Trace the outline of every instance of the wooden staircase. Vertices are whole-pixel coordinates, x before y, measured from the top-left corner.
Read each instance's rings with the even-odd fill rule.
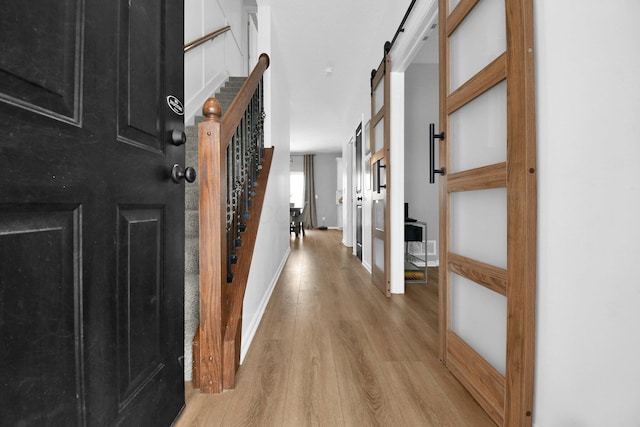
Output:
[[[199,205],[199,182],[198,177],[193,184],[185,186],[185,343],[184,347],[185,355],[185,365],[187,373],[192,370],[192,341],[199,324],[199,217],[198,213]],[[246,77],[230,77],[223,86],[214,96],[220,104],[223,116],[228,109],[246,80]],[[186,126],[185,132],[187,136],[185,165],[198,165],[198,123],[205,121],[205,116],[196,116],[194,120],[195,124]]]
[[[203,393],[218,393],[235,387],[235,375],[239,366],[242,323],[242,310],[273,154],[273,148],[264,149],[264,124],[263,75],[270,62],[268,55],[262,54],[247,80],[231,78],[214,98],[209,98],[203,105],[203,117],[196,119],[197,129],[188,126],[187,161],[198,165],[198,184],[186,189],[186,269],[185,314],[188,321],[185,325],[185,336],[194,336],[191,358],[185,349],[186,362],[192,361],[193,385]]]

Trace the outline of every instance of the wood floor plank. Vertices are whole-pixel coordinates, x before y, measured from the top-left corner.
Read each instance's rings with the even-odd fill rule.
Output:
[[[397,310],[390,312],[389,321],[393,322],[398,328],[400,334],[404,336],[409,346],[413,347],[415,352],[421,355],[421,361],[426,357],[432,357],[438,359],[439,355],[439,337],[438,318],[437,311],[433,314],[425,314],[429,311],[434,299],[437,305],[437,291],[434,295],[430,289],[437,288],[437,283],[431,282],[427,284],[406,284],[406,295],[399,298],[394,298],[394,302],[397,306]]]
[[[413,426],[461,426],[466,424],[461,420],[456,410],[442,389],[438,385],[432,375],[422,362],[386,362],[383,366],[392,388],[391,392],[399,407],[407,424]]]
[[[290,366],[288,386],[283,425],[295,427],[302,426],[338,426],[343,425],[343,420],[330,334],[330,330],[318,316],[321,310],[316,291],[301,291],[299,299],[300,303],[294,336],[294,344]]]
[[[495,423],[473,398],[471,395],[462,385],[440,361],[434,358],[424,358],[423,363],[430,372],[435,380],[437,385],[445,394],[454,405],[458,415],[462,421],[460,425],[472,427],[495,426]]]
[[[257,348],[247,358],[246,363],[253,365],[254,369],[239,370],[236,381],[236,388],[230,393],[233,393],[221,425],[225,426],[278,426],[283,425],[283,412],[286,395],[290,356],[290,344],[281,340],[262,340],[255,343]]]
[[[291,237],[291,253],[280,277],[245,360],[238,372],[235,390],[211,396],[190,393],[186,409],[176,424],[177,427],[230,426],[488,426],[495,425],[471,396],[438,360],[438,269],[429,268],[428,284],[407,284],[405,294],[386,298],[372,285],[370,275],[341,241],[341,232],[333,230],[307,230],[305,237]]]
[[[391,361],[419,361],[422,355],[417,352],[411,342],[407,341],[399,326],[388,318],[384,318],[378,315],[384,309],[380,305],[375,304],[376,309],[362,311],[361,316],[365,326],[364,330],[376,353],[377,359],[382,362]],[[388,301],[382,301],[381,305],[388,304]],[[386,299],[381,293],[380,296]]]
[[[174,427],[213,427],[220,426],[229,402],[232,397],[231,393],[213,394],[201,394],[198,390],[194,390],[190,381],[185,384],[185,399],[187,406],[174,425]]]
[[[332,341],[345,425],[350,426],[392,426],[405,425],[395,402],[388,391],[389,387],[381,371],[382,367],[364,333],[362,325],[358,322],[340,321],[333,322]]]

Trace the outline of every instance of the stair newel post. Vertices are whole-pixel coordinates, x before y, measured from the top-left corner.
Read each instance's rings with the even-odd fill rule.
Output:
[[[222,362],[225,310],[223,287],[226,282],[226,266],[227,242],[226,235],[227,169],[226,148],[221,139],[221,107],[217,100],[210,98],[204,104],[203,113],[207,119],[199,124],[199,158],[198,167],[200,186],[199,209],[199,226],[200,232],[199,255],[200,286],[199,361],[200,365],[198,370],[200,390],[204,393],[220,393],[223,389],[222,374],[223,370]]]

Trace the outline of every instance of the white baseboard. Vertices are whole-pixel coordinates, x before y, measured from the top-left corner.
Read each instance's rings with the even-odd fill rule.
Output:
[[[365,269],[371,274],[372,273],[372,269],[371,264],[370,266],[367,262],[363,261],[362,264]]]
[[[247,353],[254,338],[271,296],[288,258],[291,250],[288,248],[271,282],[260,303],[257,313],[253,318],[251,324],[247,327],[247,332],[242,334],[240,360],[240,364],[242,364]]]

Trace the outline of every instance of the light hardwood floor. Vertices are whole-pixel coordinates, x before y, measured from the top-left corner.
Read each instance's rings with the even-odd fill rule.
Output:
[[[312,230],[303,237],[291,238],[292,251],[272,296],[248,354],[237,375],[236,389],[217,395],[202,395],[187,383],[187,405],[175,427],[196,426],[486,426],[495,425],[473,399],[438,360],[438,314],[437,269],[430,269],[429,284],[407,284],[405,295],[393,295],[389,300],[371,283],[369,273],[341,242],[341,232]]]

